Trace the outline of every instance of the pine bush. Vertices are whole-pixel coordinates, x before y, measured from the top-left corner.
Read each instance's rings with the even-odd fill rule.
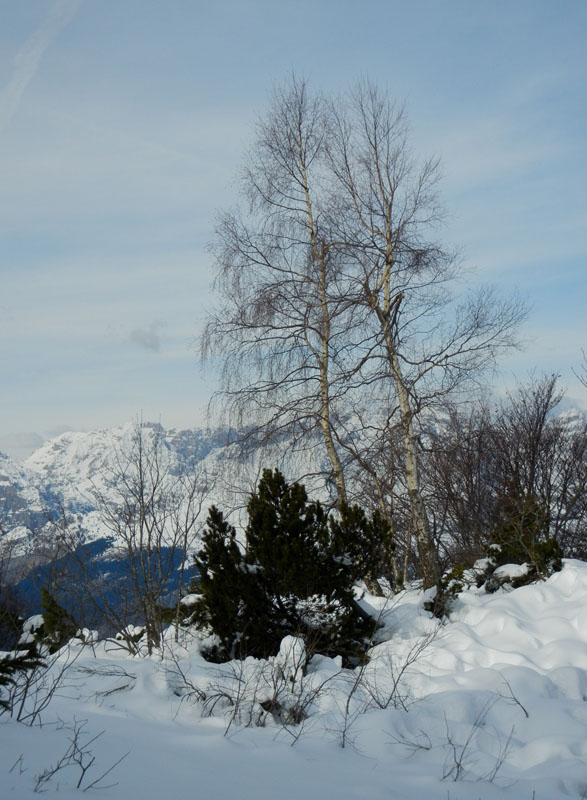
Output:
[[[47,645],[51,654],[55,652],[77,635],[78,627],[71,614],[58,604],[55,597],[43,586],[41,592],[41,611],[43,618],[43,624],[37,634],[38,642]]]
[[[0,619],[10,633],[10,642],[5,642],[11,649],[4,651],[0,651],[0,712],[10,710],[11,705],[10,696],[10,688],[16,681],[19,674],[34,668],[43,663],[42,659],[39,655],[34,641],[20,645],[19,640],[22,635],[22,629],[23,619],[12,609],[0,603]]]
[[[246,530],[244,550],[239,546],[234,528],[228,524],[219,509],[211,508],[203,540],[203,545],[196,560],[201,598],[195,615],[200,624],[207,623],[216,636],[216,644],[207,651],[207,657],[218,661],[250,655],[264,657],[277,654],[282,638],[288,635],[303,636],[308,651],[342,656],[349,661],[360,658],[364,652],[366,639],[374,630],[374,622],[360,614],[353,593],[353,583],[363,568],[350,550],[350,534],[360,530],[365,538],[374,522],[355,510],[345,509],[337,520],[330,516],[320,503],[309,501],[304,486],[298,483],[288,484],[278,470],[265,470],[255,493],[251,495],[247,508],[249,520]]]
[[[491,534],[488,552],[489,566],[483,578],[487,591],[494,591],[504,582],[494,577],[495,569],[510,564],[525,565],[525,573],[509,581],[514,588],[538,580],[543,580],[562,568],[562,551],[556,540],[545,532],[548,528],[546,513],[534,496],[527,496],[516,501],[508,500],[504,505],[503,523]]]

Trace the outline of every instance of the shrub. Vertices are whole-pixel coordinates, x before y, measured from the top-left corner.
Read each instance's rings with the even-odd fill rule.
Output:
[[[331,655],[340,654],[347,660],[359,659],[365,650],[365,638],[373,632],[375,622],[359,610],[353,595],[353,582],[358,576],[358,567],[345,549],[351,529],[360,528],[367,537],[369,525],[377,524],[355,511],[343,510],[339,520],[332,518],[319,503],[309,501],[304,487],[298,483],[288,484],[279,471],[265,470],[256,492],[251,495],[247,508],[249,519],[245,534],[247,543],[243,552],[238,545],[234,528],[228,524],[219,509],[211,508],[203,540],[203,546],[196,559],[201,597],[195,617],[200,623],[208,623],[216,637],[216,644],[207,650],[207,658],[219,661],[250,655],[264,657],[277,654],[282,638],[288,635],[303,636],[307,649]]]
[[[54,653],[77,635],[78,627],[70,613],[57,603],[56,599],[44,586],[41,590],[41,611],[43,619],[43,623],[36,633],[36,637],[38,642],[47,646],[50,654]]]
[[[11,700],[11,693],[3,697],[2,690],[9,689],[12,684],[15,684],[18,674],[33,669],[43,663],[35,649],[27,646],[21,650],[8,652],[0,652],[0,712],[11,709],[12,705]]]
[[[11,598],[0,598],[0,650],[8,650],[12,649],[22,633],[22,627],[23,619],[15,603],[10,602]]]
[[[539,580],[543,580],[562,568],[562,551],[556,540],[543,532],[548,530],[546,512],[534,497],[528,496],[517,501],[509,500],[505,503],[503,523],[491,534],[488,550],[487,568],[479,583],[484,584],[487,591],[494,591],[505,582],[509,582],[514,588]],[[512,575],[498,568],[511,564],[524,566],[524,570]]]
[[[443,576],[434,589],[434,594],[432,598],[424,603],[424,608],[439,619],[447,618],[451,611],[455,597],[460,593],[463,588],[463,583],[464,565],[459,563]]]
[[[11,709],[11,700],[12,694],[10,690],[16,682],[19,674],[34,668],[43,663],[39,655],[34,641],[25,641],[22,632],[23,619],[12,609],[0,603],[0,620],[6,628],[5,633],[5,645],[11,649],[0,653],[0,712]]]
[[[331,545],[337,557],[347,559],[355,581],[364,579],[373,584],[379,576],[389,573],[389,565],[393,556],[394,544],[391,537],[389,524],[380,512],[376,511],[369,517],[360,506],[343,504],[338,517],[331,516],[329,520]]]
[[[424,603],[425,608],[440,619],[449,615],[455,598],[465,584],[483,587],[490,593],[507,584],[514,588],[544,579],[562,568],[562,551],[555,539],[547,535],[548,527],[547,514],[535,498],[531,496],[519,499],[509,498],[503,503],[502,522],[492,533],[486,552],[486,557],[476,562],[472,569],[465,572],[463,564],[458,564],[442,578],[436,587],[436,592],[433,598]]]

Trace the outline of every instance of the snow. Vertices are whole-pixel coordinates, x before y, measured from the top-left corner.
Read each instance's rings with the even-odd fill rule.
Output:
[[[37,787],[65,798],[76,797],[101,774],[114,767],[90,792],[112,800],[197,797],[255,800],[318,798],[322,800],[441,800],[560,800],[587,796],[587,563],[566,559],[563,570],[541,583],[489,594],[473,587],[458,596],[450,619],[441,625],[423,609],[423,594],[415,589],[389,599],[366,596],[362,603],[379,613],[382,623],[368,663],[354,670],[342,669],[341,660],[315,655],[304,672],[300,668],[306,650],[299,638],[287,637],[274,659],[211,664],[201,657],[202,636],[182,633],[177,644],[170,629],[162,653],[150,657],[129,655],[118,642],[73,643],[56,657],[46,688],[67,663],[60,686],[41,716],[42,725],[29,727],[4,715],[0,717],[0,772],[3,798],[32,798],[40,775],[62,759],[75,740],[83,763],[96,758],[83,777],[74,762],[64,766]]]
[[[507,564],[497,567],[494,571],[492,577],[500,583],[516,580],[514,579],[525,577],[529,571],[529,565],[525,563],[523,564]]]

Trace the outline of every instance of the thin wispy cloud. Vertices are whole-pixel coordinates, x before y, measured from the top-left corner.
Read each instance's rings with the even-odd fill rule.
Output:
[[[25,90],[36,74],[46,51],[62,30],[73,18],[84,0],[54,0],[44,21],[29,37],[19,49],[14,59],[12,75],[9,81],[0,92],[0,133],[4,130],[16,112]]]

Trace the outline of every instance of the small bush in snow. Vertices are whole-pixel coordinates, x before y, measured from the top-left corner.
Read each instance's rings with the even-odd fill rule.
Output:
[[[464,564],[457,564],[455,567],[443,576],[436,586],[431,590],[432,598],[424,602],[424,608],[439,619],[449,616],[455,598],[463,588],[463,584]]]
[[[211,509],[197,561],[201,599],[195,615],[200,624],[208,623],[217,638],[215,646],[208,649],[207,658],[219,661],[249,656],[266,657],[277,654],[282,638],[288,635],[302,636],[309,651],[343,655],[347,660],[360,657],[365,648],[364,639],[372,633],[375,623],[361,614],[353,595],[353,582],[358,576],[354,560],[345,551],[347,518],[343,509],[339,520],[333,520],[319,503],[309,502],[304,487],[297,483],[288,484],[278,471],[265,470],[257,491],[249,500],[245,553],[238,545],[235,531],[216,508]],[[353,511],[350,526],[354,531],[361,521],[360,516]],[[376,525],[363,515],[364,525]]]
[[[23,673],[38,667],[43,662],[34,648],[29,647],[25,647],[16,651],[4,652],[0,652],[0,714],[4,711],[12,711],[13,700],[14,696],[10,689],[16,684],[18,676]]]
[[[47,646],[50,654],[54,653],[77,635],[78,627],[70,613],[63,608],[46,588],[42,586],[41,596],[42,625],[36,630],[35,637],[38,642]]]
[[[562,551],[555,539],[544,534],[547,529],[545,512],[535,498],[527,497],[517,501],[511,501],[506,505],[503,523],[492,533],[488,550],[485,571],[478,582],[490,592],[497,590],[501,585],[508,583],[515,588],[539,580],[543,580],[562,568]]]
[[[44,662],[38,653],[37,647],[33,637],[23,633],[23,619],[15,612],[0,604],[0,618],[6,625],[4,645],[9,649],[0,652],[0,713],[7,711],[11,712],[14,699],[14,688],[21,676],[28,671],[39,666]]]
[[[545,513],[535,498],[528,497],[516,500],[512,499],[505,504],[503,522],[491,535],[486,557],[477,561],[471,570],[465,572],[463,564],[458,564],[445,574],[434,589],[432,597],[424,603],[424,607],[440,619],[449,615],[454,600],[465,584],[472,585],[476,582],[478,587],[484,587],[487,592],[494,592],[502,586],[507,585],[515,588],[543,579],[562,569],[562,551],[556,540],[543,532],[548,529]]]

